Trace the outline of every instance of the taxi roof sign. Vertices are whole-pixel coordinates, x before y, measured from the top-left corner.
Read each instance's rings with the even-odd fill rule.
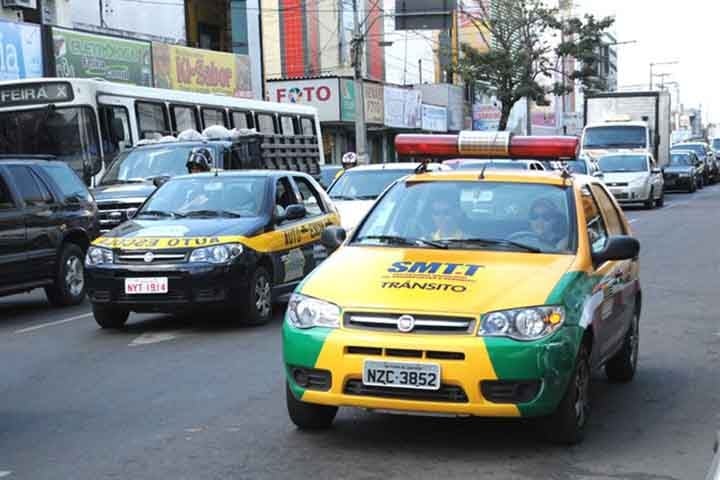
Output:
[[[464,131],[456,135],[408,134],[397,135],[395,139],[395,147],[399,156],[428,157],[453,157],[462,156],[468,158],[527,158],[552,160],[576,158],[579,150],[579,138],[572,136],[514,136],[508,132],[492,132]]]

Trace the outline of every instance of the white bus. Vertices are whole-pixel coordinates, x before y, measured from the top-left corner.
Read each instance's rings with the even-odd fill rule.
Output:
[[[0,82],[0,154],[50,154],[66,161],[91,186],[98,181],[107,166],[119,152],[136,144],[139,140],[164,135],[175,135],[186,129],[202,130],[210,125],[222,125],[228,128],[254,128],[262,134],[312,136],[319,147],[319,164],[324,164],[323,144],[317,110],[313,107],[260,101],[213,95],[119,84],[97,79],[42,78],[16,81]]]

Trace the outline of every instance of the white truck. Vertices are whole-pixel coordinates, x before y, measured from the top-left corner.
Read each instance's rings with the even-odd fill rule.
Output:
[[[644,92],[618,92],[586,95],[584,100],[585,122],[581,142],[581,154],[595,161],[600,157],[608,153],[625,152],[644,152],[651,153],[660,167],[668,164],[671,144],[671,98],[669,92],[648,91]]]

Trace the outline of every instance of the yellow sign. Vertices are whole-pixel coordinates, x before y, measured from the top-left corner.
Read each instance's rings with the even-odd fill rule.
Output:
[[[185,47],[153,42],[153,62],[155,83],[156,87],[204,93],[208,93],[247,98],[252,98],[250,63],[248,56]]]

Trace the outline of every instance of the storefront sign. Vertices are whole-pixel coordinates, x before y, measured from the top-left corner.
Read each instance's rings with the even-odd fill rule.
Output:
[[[384,122],[386,126],[394,128],[406,128],[410,129],[421,128],[421,102],[422,96],[420,91],[386,86],[384,89],[384,99],[385,117]]]
[[[156,87],[204,93],[208,93],[247,98],[252,98],[251,75],[250,61],[248,55],[238,55],[153,42],[153,62]]]
[[[355,121],[356,103],[356,92],[354,80],[342,79],[340,80],[341,102],[341,120],[351,122]]]
[[[423,104],[422,107],[422,129],[427,131],[438,132],[447,132],[448,128],[447,117],[447,108]]]
[[[0,87],[0,107],[36,104],[42,104],[71,101],[73,100],[74,96],[72,88],[70,84],[65,82],[56,82],[52,83],[35,83]]]
[[[365,116],[366,123],[377,124],[383,125],[384,121],[384,88],[382,84],[366,82],[364,86]]]
[[[141,41],[129,40],[62,29],[53,27],[52,31],[57,77],[103,78],[112,81],[147,86],[152,86],[152,72],[150,43]]]
[[[15,80],[27,78],[43,77],[42,47],[40,28],[34,25],[19,23],[0,21],[0,80]]]
[[[340,120],[340,95],[339,80],[335,78],[328,78],[324,79],[302,80],[269,81],[267,84],[268,94],[268,100],[275,102],[300,104],[309,105],[317,108],[320,121],[336,122]]]
[[[497,131],[499,127],[499,123],[501,115],[501,110],[492,104],[475,104],[473,107],[473,130],[484,131]]]

